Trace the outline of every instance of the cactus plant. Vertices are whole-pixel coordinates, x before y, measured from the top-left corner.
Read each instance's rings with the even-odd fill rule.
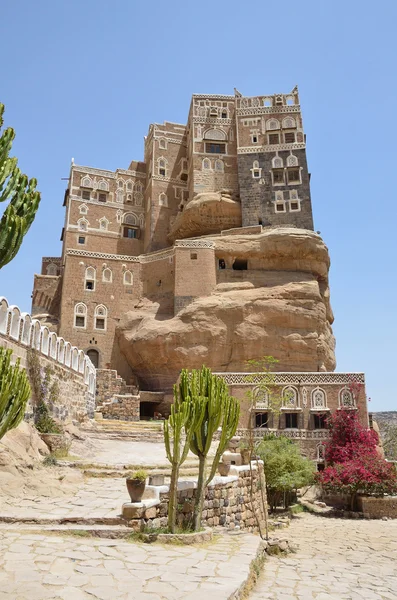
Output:
[[[0,348],[0,439],[11,429],[17,427],[23,419],[27,402],[31,393],[30,385],[25,370],[20,368],[20,359],[18,358],[14,366],[11,365],[11,359],[12,351],[4,348]]]
[[[196,531],[200,529],[205,489],[214,477],[220,458],[237,428],[239,417],[240,407],[237,399],[229,395],[227,386],[223,378],[212,374],[210,369],[204,366],[199,370],[194,370],[187,374],[180,388],[182,398],[190,398],[197,416],[197,420],[193,429],[190,445],[190,450],[199,458],[199,471],[194,511],[194,527]],[[208,477],[206,477],[207,458],[215,433],[221,427],[220,438]]]
[[[17,165],[17,159],[8,157],[16,134],[12,128],[8,128],[0,135],[0,202],[10,201],[2,216],[0,223],[0,268],[10,262],[16,255],[21,245],[24,236],[32,224],[40,202],[40,193],[36,190],[37,180],[33,178],[29,180],[20,170]],[[0,129],[3,124],[4,105],[0,103]]]
[[[164,440],[167,458],[171,464],[171,475],[169,497],[168,520],[168,528],[171,533],[175,533],[177,498],[177,487],[180,467],[186,460],[191,440],[195,429],[200,421],[201,417],[192,401],[189,391],[188,384],[188,370],[182,370],[180,382],[179,386],[174,385],[174,402],[171,408],[171,414],[164,423]]]

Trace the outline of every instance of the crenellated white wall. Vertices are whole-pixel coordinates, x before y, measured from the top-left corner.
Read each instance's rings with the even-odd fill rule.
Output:
[[[91,399],[95,399],[96,385],[96,370],[89,357],[81,350],[49,330],[47,326],[42,326],[39,320],[33,318],[27,313],[21,312],[17,306],[9,304],[5,297],[0,296],[0,345],[11,348],[15,348],[15,355],[20,356],[23,349],[33,348],[42,355],[46,360],[53,361],[60,367],[74,373],[74,379],[80,379],[82,384],[86,386],[87,394]],[[93,412],[89,409],[88,413]]]

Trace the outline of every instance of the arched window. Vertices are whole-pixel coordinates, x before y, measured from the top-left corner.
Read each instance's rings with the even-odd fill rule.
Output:
[[[81,204],[79,208],[79,210],[80,214],[84,214],[84,215],[88,213],[88,209],[87,205],[83,204]]]
[[[162,176],[166,176],[167,174],[167,160],[164,158],[160,158],[157,160],[158,170],[158,175]]]
[[[125,202],[124,201],[124,194],[122,189],[118,189],[116,192],[116,202],[121,203]]]
[[[280,124],[278,120],[276,119],[269,119],[266,124],[267,128],[267,130],[275,130],[280,129]]]
[[[95,349],[89,349],[86,354],[90,359],[92,363],[95,368],[99,368],[99,352]]]
[[[251,170],[253,178],[258,179],[261,177],[261,173],[262,169],[259,166],[259,161],[255,160],[254,162],[253,160],[253,166]]]
[[[102,273],[102,281],[107,283],[111,283],[112,281],[112,273],[111,269],[107,268],[105,268]]]
[[[127,181],[126,186],[127,191],[132,191],[133,187],[133,185],[131,181]]]
[[[123,223],[130,225],[137,225],[137,216],[132,213],[125,213],[123,219]]]
[[[106,330],[107,326],[107,308],[103,305],[99,305],[95,307],[94,320],[94,328],[97,330]]]
[[[47,275],[54,276],[56,276],[58,272],[58,269],[56,264],[52,263],[50,263],[47,267],[46,269]]]
[[[96,272],[95,268],[91,267],[87,267],[85,273],[85,290],[94,291],[95,289],[96,276]]]
[[[326,396],[325,392],[321,389],[317,388],[312,391],[311,400],[312,409],[315,409],[319,410],[324,409],[327,407]]]
[[[293,156],[292,154],[287,157],[287,166],[298,166],[298,159],[294,154]]]
[[[269,394],[267,390],[263,389],[260,387],[255,387],[253,390],[253,395],[255,402],[255,408],[258,409],[268,409],[269,407]]]
[[[159,141],[159,148],[162,149],[167,149],[167,140],[164,138],[160,138]]]
[[[211,128],[213,129],[208,129],[204,134],[204,139],[209,140],[213,140],[226,141],[227,137],[226,133],[222,130],[218,129],[215,129]]]
[[[107,181],[103,180],[100,180],[98,184],[98,189],[102,191],[109,191],[109,185]]]
[[[317,461],[322,462],[325,460],[325,445],[323,444],[319,444],[317,447]]]
[[[141,183],[139,182],[137,182],[134,187],[134,191],[137,192],[142,193],[143,189],[143,187]]]
[[[133,285],[133,275],[131,271],[128,270],[124,272],[123,279],[123,283],[126,285]]]
[[[88,229],[89,222],[84,218],[78,220],[78,227],[79,231],[85,231],[85,233]]]
[[[91,178],[87,175],[83,177],[81,181],[81,187],[83,187],[92,188],[93,186]]]
[[[205,170],[211,170],[211,163],[210,159],[206,158],[204,158],[202,162],[202,169]]]
[[[272,159],[272,167],[275,168],[282,168],[283,166],[283,160],[281,157],[277,156]]]
[[[283,128],[288,128],[288,129],[297,127],[296,126],[296,123],[293,117],[287,117],[283,119],[282,124]]]
[[[284,408],[299,408],[299,397],[298,392],[296,388],[291,386],[287,386],[289,387],[284,388],[282,396],[283,398],[283,404]]]
[[[127,203],[131,203],[132,201],[132,194],[127,194]]]
[[[355,408],[355,401],[352,392],[346,387],[340,391],[339,396],[339,402],[340,408]]]
[[[78,303],[75,305],[74,312],[74,326],[78,328],[86,328],[86,324],[87,308],[85,304],[83,303]]]
[[[159,205],[162,206],[167,207],[168,205],[168,199],[165,193],[161,193],[159,196]]]
[[[124,189],[124,181],[120,179],[117,182],[117,188],[120,189]]]
[[[105,218],[107,217],[104,217],[99,220],[99,225],[101,230],[107,231],[108,229],[109,221]]]
[[[215,162],[215,171],[220,172],[224,172],[224,162],[222,160],[218,159]]]

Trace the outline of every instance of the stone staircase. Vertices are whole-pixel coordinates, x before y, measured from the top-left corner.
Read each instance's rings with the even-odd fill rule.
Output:
[[[90,436],[98,438],[111,439],[117,439],[150,442],[163,442],[163,425],[162,421],[135,421],[116,419],[101,419],[97,414],[95,420],[95,427],[85,428],[82,425],[81,429]]]

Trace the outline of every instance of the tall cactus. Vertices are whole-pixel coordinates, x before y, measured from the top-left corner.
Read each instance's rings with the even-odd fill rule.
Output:
[[[196,407],[192,402],[186,386],[188,372],[183,369],[179,386],[174,385],[174,402],[171,408],[171,414],[164,423],[164,440],[167,458],[171,464],[171,475],[169,495],[168,522],[168,528],[171,533],[175,532],[177,500],[177,492],[179,473],[180,467],[186,460],[193,433],[199,421],[200,417]],[[181,390],[185,390],[183,396]]]
[[[10,201],[2,216],[0,223],[0,269],[14,258],[20,247],[24,236],[32,224],[40,202],[40,194],[36,189],[37,182],[34,178],[30,180],[20,170],[17,165],[17,159],[8,157],[16,134],[12,128],[6,128],[0,136],[0,202]],[[0,103],[0,129],[3,124],[4,105]]]
[[[0,440],[9,430],[18,426],[24,417],[27,402],[31,394],[31,390],[26,371],[20,368],[20,359],[18,358],[14,366],[11,365],[11,360],[12,350],[8,350],[0,347]]]
[[[221,456],[238,426],[240,407],[237,399],[229,395],[227,386],[223,378],[212,374],[211,370],[203,366],[200,370],[194,370],[185,378],[184,383],[180,388],[182,399],[190,397],[198,416],[197,422],[194,429],[190,445],[190,450],[199,457],[199,472],[194,510],[194,527],[197,532],[201,526],[201,519],[205,488],[210,483],[214,476]],[[214,435],[220,426],[222,428],[219,443],[210,470],[209,476],[205,478],[207,458]]]

